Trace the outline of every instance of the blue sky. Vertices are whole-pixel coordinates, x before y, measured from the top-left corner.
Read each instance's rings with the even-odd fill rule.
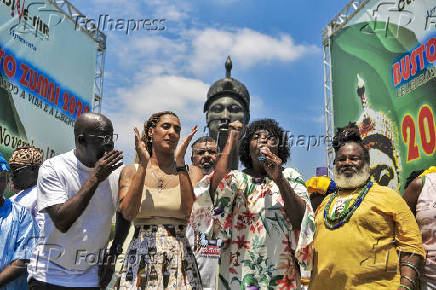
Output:
[[[182,136],[186,135],[196,123],[202,130],[205,125],[205,116],[202,110],[208,87],[216,80],[225,76],[224,63],[228,54],[232,56],[233,64],[232,76],[244,83],[251,94],[251,120],[268,117],[277,120],[282,127],[294,135],[317,136],[324,135],[323,94],[323,60],[321,42],[321,33],[323,28],[349,1],[294,1],[284,0],[264,1],[242,0],[177,1],[163,0],[133,1],[107,0],[71,1],[86,17],[97,19],[100,14],[107,14],[113,19],[139,19],[152,18],[165,19],[165,31],[134,31],[126,35],[125,31],[103,31],[108,35],[107,44],[102,112],[110,117],[120,138],[116,146],[124,151],[125,163],[131,163],[134,157],[133,138],[133,125],[141,128],[143,123],[154,111],[171,110],[178,114],[182,122]],[[315,168],[326,164],[324,143],[307,151],[307,138],[303,148],[292,146],[291,157],[287,165],[298,168],[306,179],[315,174]],[[196,137],[201,136],[204,131],[200,131]],[[190,163],[188,154],[186,160]]]

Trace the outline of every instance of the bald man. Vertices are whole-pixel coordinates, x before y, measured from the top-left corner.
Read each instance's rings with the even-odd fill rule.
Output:
[[[103,262],[104,251],[108,242],[111,230],[112,218],[115,212],[118,196],[118,169],[122,164],[122,152],[114,149],[114,135],[111,121],[103,115],[94,113],[87,113],[80,116],[77,120],[74,127],[75,149],[45,161],[40,168],[37,183],[37,202],[38,210],[44,214],[44,221],[40,235],[40,240],[33,254],[28,268],[29,276],[29,289],[61,289],[65,288],[86,289],[99,289],[98,268]]]

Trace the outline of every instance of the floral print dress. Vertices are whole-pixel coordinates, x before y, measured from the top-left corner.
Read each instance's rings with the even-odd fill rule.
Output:
[[[197,184],[195,190],[198,198],[194,204],[191,219],[191,225],[197,230],[222,239],[224,243],[220,260],[219,289],[300,289],[300,269],[310,271],[312,264],[312,243],[315,230],[314,215],[302,177],[294,168],[286,168],[283,173],[297,195],[305,201],[306,207],[300,230],[294,230],[285,213],[283,199],[276,184],[269,178],[255,182],[252,177],[240,171],[231,171],[220,183],[215,193],[215,203],[212,208],[208,190],[211,176],[207,176]]]

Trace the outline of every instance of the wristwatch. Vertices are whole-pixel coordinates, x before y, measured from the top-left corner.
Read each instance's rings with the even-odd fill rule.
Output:
[[[177,173],[182,172],[187,172],[189,171],[189,167],[185,164],[186,165],[176,167],[176,171]]]

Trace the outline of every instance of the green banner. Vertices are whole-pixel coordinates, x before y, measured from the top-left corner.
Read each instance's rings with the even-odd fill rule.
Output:
[[[402,193],[404,181],[413,170],[425,169],[436,164],[434,154],[436,147],[435,116],[436,104],[436,26],[433,21],[433,14],[436,14],[434,1],[423,1],[418,4],[414,2],[402,9],[392,2],[390,6],[382,7],[387,2],[371,1],[341,30],[330,39],[334,117],[335,128],[344,126],[351,122],[356,122],[366,145],[370,150],[372,177],[382,185],[386,185]]]

